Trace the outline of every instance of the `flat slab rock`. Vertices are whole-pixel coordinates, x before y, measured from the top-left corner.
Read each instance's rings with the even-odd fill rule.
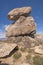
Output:
[[[10,53],[11,52],[12,52],[17,45],[12,43],[13,44],[8,43],[10,44],[6,43],[1,43],[0,46],[0,57],[4,57],[9,55]]]
[[[31,11],[31,7],[23,7],[19,8],[16,8],[12,10],[8,13],[8,18],[11,20],[16,20],[21,16],[28,16],[29,15]]]
[[[35,53],[42,54],[43,56],[43,51],[42,46],[39,46],[35,47],[35,51],[34,49]]]

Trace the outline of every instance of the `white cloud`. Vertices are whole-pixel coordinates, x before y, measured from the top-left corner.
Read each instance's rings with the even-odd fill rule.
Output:
[[[5,28],[9,25],[4,25],[4,29]]]
[[[0,28],[0,38],[5,38],[6,36],[5,37],[5,32],[3,32]]]
[[[4,29],[7,30],[7,28],[10,26],[8,25],[4,25]]]
[[[0,38],[5,38],[6,37],[6,33],[5,30],[8,25],[2,25],[4,24],[1,25],[0,23]]]

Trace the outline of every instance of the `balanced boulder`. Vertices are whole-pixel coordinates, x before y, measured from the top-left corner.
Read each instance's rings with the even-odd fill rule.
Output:
[[[34,38],[35,33],[36,35],[36,25],[33,17],[31,15],[30,17],[31,7],[20,7],[22,8],[17,8],[12,10],[8,13],[8,17],[9,19],[14,21],[14,22],[6,27],[6,36],[8,41],[10,42],[10,41],[18,44],[22,44],[20,43],[24,44],[25,47],[30,47],[38,44],[38,43]]]
[[[11,10],[8,14],[8,18],[11,20],[16,20],[21,16],[26,16],[26,17],[30,14],[31,10],[31,7],[20,7],[22,8],[18,8]]]

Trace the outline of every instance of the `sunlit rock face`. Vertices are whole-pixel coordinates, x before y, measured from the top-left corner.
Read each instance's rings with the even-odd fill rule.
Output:
[[[39,43],[43,45],[43,34],[35,34],[35,38]]]
[[[6,31],[6,36],[10,37],[11,36],[15,36],[27,34],[29,35],[31,32],[31,34],[35,34],[36,32],[36,28],[33,17],[26,17],[22,16],[13,24],[8,26],[6,30],[7,32]]]

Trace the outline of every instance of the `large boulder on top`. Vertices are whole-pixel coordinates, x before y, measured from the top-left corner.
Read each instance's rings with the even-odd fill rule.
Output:
[[[1,43],[0,46],[0,58],[8,56],[10,53],[11,55],[11,53],[17,46],[17,44],[10,43],[12,44],[8,43],[10,44],[6,43]]]
[[[11,20],[16,20],[21,16],[26,16],[26,17],[30,14],[31,10],[31,7],[21,7],[23,8],[18,8],[11,10],[8,14],[8,18]]]
[[[35,23],[33,17],[27,17],[21,16],[16,22],[10,25],[8,25],[8,27],[6,29],[6,36],[8,37],[17,36],[21,35],[19,36],[23,35],[27,35],[32,34],[34,35],[36,32],[36,28]]]

